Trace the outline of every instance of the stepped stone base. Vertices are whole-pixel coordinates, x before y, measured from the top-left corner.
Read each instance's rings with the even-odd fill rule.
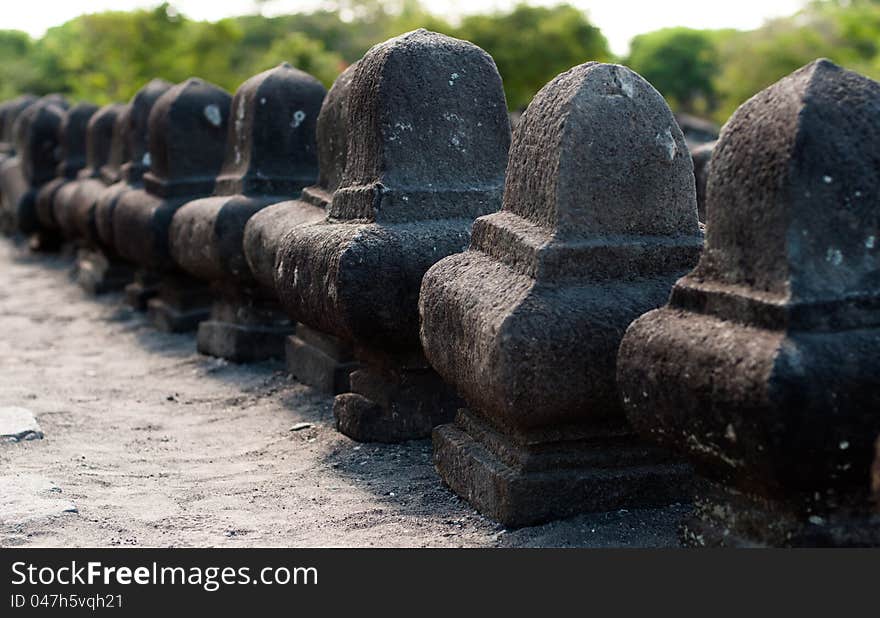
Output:
[[[509,527],[535,525],[581,513],[610,511],[626,508],[656,507],[689,500],[692,476],[688,465],[675,462],[662,452],[640,443],[626,431],[607,431],[573,441],[524,443],[500,433],[469,411],[463,409],[458,412],[455,423],[435,428],[433,435],[435,465],[443,481],[456,493],[485,515]]]
[[[333,395],[349,391],[350,385],[349,374],[359,367],[359,363],[354,359],[352,349],[337,338],[312,329],[300,323],[296,328],[296,333],[288,337],[285,342],[285,355],[288,372],[301,383],[308,385],[322,392]]]
[[[356,441],[393,443],[429,437],[434,427],[452,420],[456,409],[463,404],[451,386],[447,385],[431,368],[377,370],[371,366],[353,371],[350,375],[350,391],[336,396],[333,409],[337,430]]]

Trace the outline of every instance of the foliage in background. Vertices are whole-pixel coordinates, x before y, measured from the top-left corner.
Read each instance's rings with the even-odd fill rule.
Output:
[[[476,42],[493,56],[502,75],[510,109],[522,109],[544,84],[560,72],[588,60],[615,61],[601,32],[583,12],[571,6],[537,7],[521,4],[506,12],[468,15],[455,25],[427,12],[416,0],[327,0],[320,11],[268,18],[256,15],[205,22],[190,20],[166,3],[153,9],[84,15],[51,29],[37,41],[20,32],[0,29],[0,100],[28,91],[39,94],[55,91],[100,103],[129,99],[142,84],[155,76],[178,82],[194,74],[232,91],[244,80],[285,60],[314,75],[329,86],[338,73],[361,56],[372,45],[420,26]],[[876,78],[880,77],[880,0],[813,0],[794,16],[770,21],[753,31],[668,28],[634,37],[626,62],[652,82],[676,110],[712,117],[722,123],[744,99],[820,55]]]

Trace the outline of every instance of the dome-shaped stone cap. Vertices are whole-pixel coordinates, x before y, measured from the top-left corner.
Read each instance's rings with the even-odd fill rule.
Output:
[[[149,117],[153,107],[160,97],[173,87],[172,83],[159,79],[153,79],[140,89],[133,97],[130,102],[129,125],[127,131],[127,149],[130,153],[124,168],[124,174],[130,182],[139,181],[143,174],[150,167],[149,144]]]
[[[690,280],[709,280],[739,286],[791,303],[813,304],[880,295],[880,96],[880,83],[821,58],[782,79],[743,104],[726,124],[712,158],[707,190],[707,244],[702,258]]]
[[[66,110],[58,104],[57,98],[42,98],[22,112],[16,121],[15,127],[17,156],[20,157],[23,175],[31,185],[38,185],[50,181],[56,174],[60,156],[59,139],[63,123],[66,116]]]
[[[0,106],[0,148],[10,148],[14,147],[14,133],[13,129],[15,121],[18,116],[24,109],[38,100],[34,95],[26,94],[4,102]]]
[[[148,121],[150,169],[144,176],[144,182],[148,191],[161,196],[170,196],[178,194],[210,193],[223,162],[231,97],[225,90],[198,78],[191,78],[167,90],[153,105]]]
[[[624,66],[590,62],[565,71],[540,90],[520,119],[511,148],[502,208],[551,231],[557,241],[620,236],[674,236],[699,234],[692,162],[681,131],[663,97],[642,77]]]
[[[75,173],[86,165],[86,153],[88,124],[92,117],[100,109],[96,105],[86,102],[80,102],[69,109],[65,115],[60,129],[59,140],[61,148],[61,159],[58,172],[58,176],[69,176]]]
[[[88,175],[96,175],[109,159],[115,126],[118,118],[126,106],[119,103],[112,103],[102,107],[92,115],[88,123],[86,141],[86,158]]]
[[[335,220],[370,220],[390,223],[431,219],[472,218],[498,209],[511,133],[502,83],[494,62],[487,53],[472,43],[425,30],[418,30],[394,38],[371,48],[356,66],[349,93],[349,131],[347,160],[342,182],[333,197],[329,215]]]
[[[316,182],[318,169],[317,150],[315,136],[317,119],[326,90],[316,78],[288,64],[284,63],[248,79],[240,86],[233,97],[225,160],[215,193],[219,195],[240,193],[274,195],[287,195],[298,194],[304,186]]]
[[[129,161],[131,157],[131,153],[129,149],[129,131],[132,108],[131,104],[122,104],[113,125],[110,149],[106,162],[100,169],[100,174],[103,181],[108,184],[115,183],[120,177],[123,164]]]
[[[348,137],[348,105],[350,88],[357,62],[345,69],[336,79],[325,97],[318,117],[316,130],[319,172],[318,183],[303,190],[302,199],[316,206],[326,208],[334,192],[341,182],[346,162]]]

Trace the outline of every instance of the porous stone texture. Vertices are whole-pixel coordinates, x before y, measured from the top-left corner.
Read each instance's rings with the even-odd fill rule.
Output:
[[[687,495],[688,469],[654,448],[638,442],[626,422],[615,383],[615,357],[626,326],[643,313],[664,303],[675,280],[695,264],[701,248],[692,163],[681,132],[663,98],[642,77],[622,66],[587,62],[558,76],[538,93],[516,127],[507,170],[503,210],[476,220],[469,250],[437,262],[423,278],[420,300],[421,338],[427,358],[440,375],[457,389],[469,406],[452,423],[434,431],[435,464],[444,481],[480,511],[510,527],[532,524],[578,513],[673,502]]]
[[[126,193],[143,188],[143,175],[149,169],[150,157],[148,148],[149,132],[149,115],[156,101],[173,86],[164,80],[154,79],[149,82],[135,94],[129,104],[129,112],[121,118],[123,131],[122,144],[115,143],[111,158],[118,157],[122,159],[119,171],[120,179],[107,189],[97,201],[95,209],[95,221],[98,243],[102,251],[109,256],[117,256],[113,231],[113,214],[120,198]],[[123,147],[123,153],[118,152],[119,145]]]
[[[60,224],[57,217],[58,212],[65,209],[77,186],[76,182],[79,174],[87,165],[87,138],[89,122],[99,109],[96,105],[86,102],[81,102],[67,110],[59,130],[58,138],[61,154],[61,160],[58,164],[55,178],[40,189],[36,199],[36,214],[39,221],[40,233],[46,237],[40,241],[48,247],[57,245],[61,238]]]
[[[296,227],[321,221],[326,217],[326,209],[341,180],[346,158],[348,134],[348,94],[356,63],[345,70],[336,80],[324,99],[316,122],[316,140],[319,174],[317,183],[305,188],[298,199],[281,202],[267,207],[250,218],[245,228],[243,243],[244,252],[252,273],[264,290],[273,298],[277,298],[275,287],[275,270],[283,237]],[[297,333],[287,338],[284,349],[288,370],[298,380],[323,392],[334,394],[349,390],[348,373],[357,367],[349,344],[343,343],[335,337],[300,325],[303,334]]]
[[[707,193],[707,246],[697,268],[676,284],[668,305],[639,319],[629,329],[620,348],[617,373],[629,420],[645,437],[686,454],[702,478],[696,494],[696,516],[683,529],[685,541],[698,545],[877,545],[880,541],[880,520],[870,504],[870,475],[874,440],[880,431],[880,368],[876,351],[880,338],[880,273],[877,242],[880,189],[880,84],[821,59],[791,74],[744,103],[728,122],[713,154]]]
[[[16,154],[4,162],[0,168],[0,192],[6,234],[21,234],[29,236],[40,230],[36,206],[36,196],[41,187],[54,178],[59,161],[59,133],[67,108],[67,102],[57,95],[47,95],[20,113],[13,128],[16,146]],[[34,248],[40,248],[39,242]]]
[[[713,141],[694,147],[691,152],[694,168],[694,172],[696,184],[696,189],[699,220],[704,224],[706,220],[706,210],[705,206],[706,198],[706,190],[712,154],[718,141]]]
[[[162,282],[154,298],[147,300],[148,310],[157,327],[177,332],[194,328],[208,316],[211,295],[206,284],[180,272],[172,259],[169,244],[169,233],[174,213],[183,205],[193,200],[210,194],[223,162],[231,97],[227,92],[200,79],[192,78],[167,90],[153,105],[149,117],[149,170],[143,176],[144,188],[124,193],[118,201],[112,215],[113,243],[120,256],[133,262],[141,269],[152,272],[141,277],[141,282],[153,277],[160,277]],[[138,307],[145,293],[143,289],[133,289],[128,296]]]
[[[27,440],[42,439],[44,435],[33,413],[26,408],[13,406],[0,407],[0,442],[16,442]]]
[[[429,368],[419,348],[417,303],[420,280],[429,267],[442,258],[467,247],[474,218],[499,209],[509,138],[509,124],[500,77],[490,56],[473,44],[419,29],[375,46],[362,58],[352,76],[347,113],[349,126],[346,163],[340,184],[331,197],[326,221],[293,229],[283,240],[276,269],[276,288],[284,306],[295,320],[353,345],[357,357],[366,364],[362,391],[352,382],[352,393],[338,396],[334,412],[340,429],[356,440],[403,439],[427,436],[430,426],[451,418],[459,401],[436,375],[427,380]],[[425,387],[420,397],[411,389]]]
[[[101,108],[89,120],[86,136],[86,166],[78,172],[76,179],[58,191],[53,204],[54,216],[64,238],[75,242],[77,246],[92,246],[96,235],[94,220],[94,208],[96,200],[108,185],[102,178],[102,170],[109,161],[115,128],[119,117],[124,112],[125,106],[114,102]]]
[[[170,250],[176,263],[191,275],[214,284],[215,305],[210,319],[199,326],[199,351],[240,362],[283,356],[285,337],[293,332],[291,324],[270,292],[261,288],[251,272],[244,254],[243,241],[245,226],[252,216],[270,204],[299,195],[303,188],[317,180],[318,168],[315,128],[325,89],[317,79],[285,63],[246,80],[234,95],[226,150],[226,158],[212,197],[192,201],[175,212],[170,229]]]

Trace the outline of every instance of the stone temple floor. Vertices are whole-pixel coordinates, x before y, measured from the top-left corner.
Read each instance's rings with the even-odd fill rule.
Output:
[[[509,532],[476,512],[442,485],[433,469],[429,440],[396,445],[357,444],[334,431],[331,400],[288,378],[280,362],[240,366],[197,354],[193,335],[169,335],[152,330],[141,315],[122,306],[121,295],[91,298],[70,281],[71,258],[34,256],[8,239],[0,239],[0,436],[0,505],[0,546],[213,546],[556,547],[677,546],[676,527],[687,511],[686,506],[596,514]],[[35,439],[34,419],[44,438]]]

